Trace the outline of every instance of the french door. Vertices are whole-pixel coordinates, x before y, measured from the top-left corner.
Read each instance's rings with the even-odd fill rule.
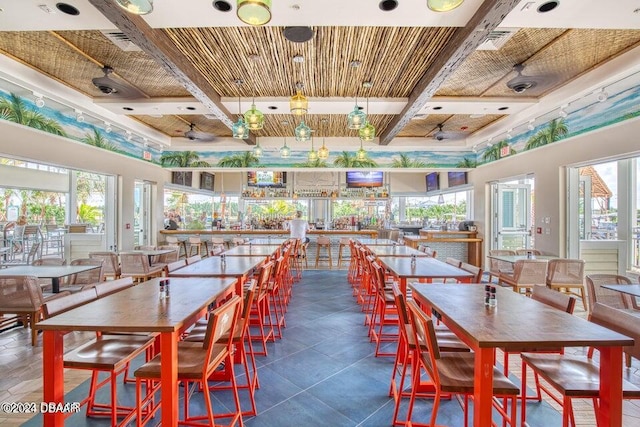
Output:
[[[496,183],[492,185],[492,234],[491,249],[507,249],[514,250],[520,248],[530,248],[532,235],[531,228],[532,188],[530,184],[510,184]]]

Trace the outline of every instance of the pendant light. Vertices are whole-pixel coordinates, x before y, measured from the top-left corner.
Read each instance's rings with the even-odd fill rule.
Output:
[[[362,140],[360,140],[360,148],[356,153],[356,159],[360,161],[362,161],[366,159],[367,157],[367,153],[362,144]]]
[[[265,122],[264,114],[256,108],[255,103],[255,84],[254,86],[254,95],[253,95],[251,108],[245,112],[244,116],[244,120],[250,130],[261,130],[264,126],[264,120]],[[258,55],[251,55],[250,60],[254,63],[259,59]],[[252,73],[254,78],[255,78],[255,73]]]
[[[313,139],[311,139],[311,149],[308,154],[308,160],[313,162],[314,161],[318,160],[319,157],[317,152],[316,152],[314,148]]]
[[[310,127],[305,124],[304,120],[303,119],[297,127],[296,127],[294,132],[296,141],[303,142],[309,141],[311,138],[311,133],[312,131]]]
[[[307,113],[308,109],[308,99],[302,94],[303,84],[299,81],[296,85],[296,94],[290,98],[290,113],[296,115],[301,116]]]
[[[263,153],[263,150],[259,142],[256,142],[256,145],[253,147],[252,152],[255,156],[259,158],[262,157]]]
[[[366,105],[367,117],[365,126],[359,130],[359,136],[361,141],[372,142],[375,138],[376,132],[376,128],[369,122],[368,118],[369,110],[368,111],[369,105],[369,97],[367,97]]]
[[[430,10],[437,12],[447,12],[452,10],[460,6],[465,0],[427,0],[427,5]]]
[[[287,145],[286,141],[286,137],[284,137],[284,144],[280,149],[280,157],[284,159],[286,159],[290,158],[291,152],[290,148]]]
[[[129,12],[133,14],[140,15],[144,15],[149,13],[153,11],[153,0],[116,0],[117,5]]]
[[[250,25],[257,26],[263,25],[267,23],[271,20],[271,0],[237,0],[237,17],[243,22]]]
[[[348,128],[350,129],[354,129],[358,130],[364,127],[366,123],[367,118],[365,113],[358,107],[357,102],[357,97],[356,95],[354,110],[348,114],[347,118]]]
[[[326,146],[325,143],[326,127],[327,119],[323,118],[321,121],[323,125],[323,140],[322,147],[318,149],[318,158],[322,160],[324,160],[328,159],[329,155],[329,150]]]
[[[235,82],[238,87],[238,111],[239,115],[238,119],[232,126],[233,139],[247,139],[250,133],[248,125],[245,122],[242,115],[240,91],[240,86],[244,82],[240,79],[237,79]]]

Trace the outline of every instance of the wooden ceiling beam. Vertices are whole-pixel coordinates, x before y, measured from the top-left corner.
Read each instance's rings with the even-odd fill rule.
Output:
[[[187,57],[177,48],[166,34],[162,31],[151,28],[141,16],[128,13],[111,1],[97,0],[88,1],[108,19],[134,43],[149,55],[193,95],[197,99],[201,102],[223,123],[231,129],[233,122],[230,112],[223,106],[220,96]],[[248,138],[244,140],[247,144],[256,145],[256,138],[253,133]]]
[[[380,145],[388,145],[401,131],[407,124],[433,96],[446,79],[451,76],[470,54],[486,39],[487,35],[497,27],[511,10],[518,4],[521,0],[485,0],[465,27],[458,28],[447,45],[415,86],[404,109],[393,120],[380,135],[379,140]]]

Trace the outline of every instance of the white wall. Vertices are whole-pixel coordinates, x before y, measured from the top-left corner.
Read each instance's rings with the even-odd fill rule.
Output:
[[[640,119],[633,119],[599,130],[572,138],[547,146],[500,160],[477,168],[469,173],[469,179],[474,189],[474,213],[480,233],[484,234],[485,242],[485,254],[489,247],[487,232],[490,208],[488,191],[490,182],[533,173],[535,180],[535,190],[534,205],[535,219],[534,228],[540,225],[540,218],[550,217],[550,224],[544,226],[550,228],[550,234],[535,234],[536,249],[553,254],[563,256],[566,250],[566,176],[565,172],[566,166],[581,164],[602,159],[640,154],[640,143],[638,139],[640,132]]]
[[[155,183],[158,194],[153,199],[155,203],[154,210],[156,215],[155,230],[156,238],[158,230],[163,228],[163,199],[162,195],[165,181],[169,181],[169,173],[158,166],[145,161],[136,159],[89,146],[85,144],[32,129],[6,121],[0,120],[0,155],[8,157],[20,158],[73,169],[83,170],[106,174],[117,175],[120,187],[118,192],[117,225],[119,238],[118,247],[122,249],[132,249],[134,242],[134,204],[133,197],[135,180],[145,180]],[[131,229],[126,229],[125,224],[131,224]]]
[[[5,165],[0,165],[0,183],[4,186],[13,188],[30,189],[36,189],[42,191],[66,193],[69,192],[69,178],[68,174],[51,172],[41,170]]]

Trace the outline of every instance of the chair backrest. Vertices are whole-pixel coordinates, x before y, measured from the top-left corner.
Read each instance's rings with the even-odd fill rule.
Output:
[[[537,285],[546,284],[548,261],[546,260],[533,260],[528,259],[524,260],[519,260],[514,263],[514,279],[517,284],[532,285]]]
[[[481,268],[465,262],[461,262],[461,263],[459,268],[470,273],[474,275],[471,281],[471,283],[481,283],[483,274],[483,270]]]
[[[134,285],[132,277],[126,277],[124,278],[107,281],[92,285],[95,289],[98,298],[102,298],[130,287]]]
[[[66,265],[66,260],[63,258],[39,258],[41,259],[34,260],[32,264],[32,265],[37,266],[62,266]]]
[[[445,261],[448,264],[456,267],[459,268],[462,262],[458,259],[450,257],[447,257]]]
[[[213,368],[212,363],[217,355],[212,352],[214,344],[218,342],[222,336],[226,335],[231,337],[237,323],[240,314],[241,296],[235,295],[210,313],[205,338],[203,342],[203,346],[207,351],[207,355],[203,370],[206,378]],[[231,354],[231,350],[234,344],[232,338],[227,341],[227,354]]]
[[[178,244],[178,238],[174,236],[166,236],[165,239],[168,245],[172,245],[174,246]]]
[[[589,317],[590,321],[610,329],[634,339],[634,346],[624,347],[624,352],[639,360],[640,358],[640,323],[637,317],[633,315],[605,305],[597,302],[593,307],[592,311]]]
[[[200,244],[201,242],[201,238],[198,236],[189,236],[188,239],[188,243],[191,244]]]
[[[31,264],[38,259],[38,253],[40,246],[40,242],[32,242],[31,245],[27,258],[26,262],[27,264]]]
[[[589,302],[589,307],[593,307],[597,302],[614,308],[623,309],[627,309],[633,307],[633,303],[631,300],[631,296],[623,293],[603,288],[602,285],[607,284],[615,284],[622,285],[631,284],[630,279],[624,276],[612,274],[592,274],[586,276],[587,290],[587,294]]]
[[[426,246],[424,250],[424,253],[433,258],[436,258],[437,254],[437,251],[428,246]]]
[[[22,313],[30,311],[36,311],[40,309],[44,301],[37,277],[31,276],[0,276],[0,313]]]
[[[152,245],[139,245],[134,247],[135,250],[156,250],[156,247]]]
[[[549,288],[545,286],[533,286],[532,291],[531,298],[547,305],[553,307],[571,314],[573,313],[575,307],[576,299],[566,294]]]
[[[99,268],[92,269],[84,272],[73,274],[70,281],[71,284],[90,284],[100,282],[104,280],[104,272],[103,268],[104,262],[103,260],[88,258],[82,258],[71,261],[70,265],[75,266],[99,266]]]
[[[419,306],[412,300],[407,301],[410,322],[414,335],[414,339],[417,346],[418,343],[427,345],[428,355],[431,363],[425,365],[429,375],[436,386],[439,386],[440,382],[439,374],[437,368],[437,360],[440,359],[440,353],[432,320],[428,318]]]
[[[539,250],[531,249],[519,249],[515,250],[515,252],[516,255],[526,255],[529,253],[531,253],[533,255],[542,255],[542,254]]]
[[[500,270],[511,270],[512,266],[511,264],[491,258],[489,258],[490,272],[498,274]],[[489,255],[502,256],[511,256],[516,255],[515,251],[509,250],[489,250]]]
[[[270,261],[265,263],[261,266],[257,276],[257,283],[256,294],[255,298],[262,298],[267,296],[268,292],[269,282],[271,278],[274,267],[274,261]]]
[[[212,237],[211,240],[212,244],[215,245],[223,245],[223,247],[225,243],[224,238],[218,237]]]
[[[238,246],[243,244],[245,243],[245,239],[241,237],[235,237],[233,238],[232,239],[232,243],[234,246]]]
[[[585,261],[578,259],[554,259],[549,261],[547,278],[546,283],[548,285],[557,284],[555,285],[566,284],[576,285],[584,283],[584,271]]]
[[[193,264],[202,260],[202,259],[200,255],[196,255],[186,258],[186,264],[189,265]]]
[[[173,262],[168,264],[164,267],[165,275],[170,275],[168,274],[183,267],[187,265],[187,264],[186,260],[181,260],[175,261]]]
[[[122,274],[147,274],[149,271],[149,264],[148,257],[141,253],[124,252],[120,254],[121,266],[121,270]]]
[[[158,249],[161,250],[171,250],[173,251],[165,254],[158,255],[158,263],[168,264],[179,260],[179,249],[174,246],[166,245],[164,246],[159,246]]]
[[[90,259],[99,260],[103,260],[103,275],[113,275],[120,276],[120,267],[117,254],[114,252],[91,252],[88,254]]]
[[[84,289],[79,292],[72,293],[68,295],[52,299],[43,304],[43,314],[45,319],[65,312],[97,299],[98,297],[95,286],[90,288]]]

